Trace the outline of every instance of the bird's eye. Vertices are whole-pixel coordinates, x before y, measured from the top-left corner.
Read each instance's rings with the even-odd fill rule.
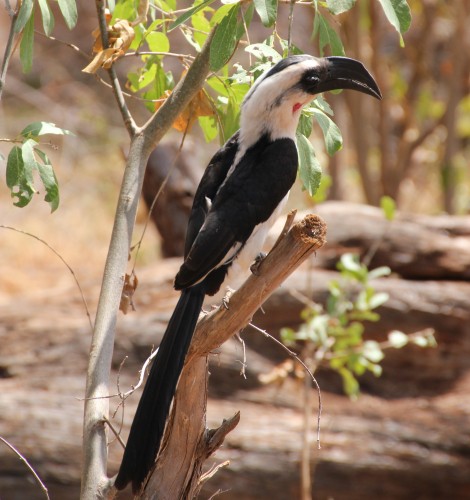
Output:
[[[319,78],[316,74],[310,74],[306,76],[306,83],[308,83],[310,85],[314,85],[318,84],[320,79]]]

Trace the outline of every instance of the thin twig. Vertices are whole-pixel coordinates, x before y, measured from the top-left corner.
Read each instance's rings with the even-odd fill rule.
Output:
[[[165,98],[153,99],[146,99],[136,95],[124,91],[122,92],[123,96],[134,99],[144,102],[152,102],[154,103],[159,102],[163,102],[167,99]],[[98,73],[96,73],[93,75],[98,81],[98,82],[102,84],[109,89],[113,89],[112,85],[104,80],[104,79],[100,77]]]
[[[117,431],[116,430],[112,424],[108,419],[108,418],[104,416],[103,418],[103,422],[105,422],[108,426],[114,435],[121,445],[123,449],[125,448],[125,444],[121,438],[119,432]]]
[[[137,132],[137,127],[135,122],[126,103],[122,89],[114,67],[114,64],[108,70],[107,69],[114,95],[124,123],[130,137],[134,137]],[[96,0],[96,5],[103,49],[109,48],[109,42],[105,12],[105,4],[103,0]]]
[[[19,2],[16,11],[11,8],[9,2],[6,2],[6,8],[10,16],[11,21],[9,34],[5,48],[3,60],[2,65],[0,71],[0,100],[1,100],[3,89],[5,85],[6,77],[7,72],[11,56],[16,48],[16,45],[14,45],[15,35],[15,26],[19,11]]]
[[[182,59],[194,60],[194,56],[188,54],[184,54],[168,52],[163,52],[143,51],[137,51],[133,52],[128,52],[123,55],[124,59],[126,57],[136,56],[147,55],[155,55],[173,57],[177,58]]]
[[[73,269],[62,256],[59,252],[54,249],[51,245],[44,240],[37,236],[26,231],[2,224],[0,228],[10,230],[30,237],[38,241],[44,245],[58,257],[67,268],[71,274],[76,284],[80,294],[82,302],[85,308],[86,314],[88,318],[91,330],[93,330],[93,323],[86,300],[84,294],[83,290],[77,277]]]
[[[139,379],[136,385],[131,385],[131,389],[130,389],[124,393],[121,392],[118,386],[118,393],[103,396],[84,398],[77,398],[78,401],[108,399],[119,397],[124,400],[139,388],[143,383],[145,375],[145,371],[150,363],[154,358],[158,352],[158,348],[152,352],[150,356],[145,361],[140,371]],[[125,361],[126,357],[121,364]]]
[[[245,342],[240,335],[239,331],[235,336],[236,339],[240,342],[242,346],[243,356],[243,360],[241,361],[240,362],[242,366],[240,373],[241,377],[242,375],[245,380],[246,378],[246,368],[247,364],[246,351],[246,346]]]
[[[288,355],[296,361],[303,367],[310,377],[314,384],[316,388],[318,396],[318,405],[317,428],[317,443],[318,449],[321,449],[320,436],[321,425],[322,403],[321,392],[320,387],[316,379],[313,374],[309,368],[295,352],[291,350],[285,345],[266,331],[258,327],[251,322],[247,324],[257,331],[261,333],[273,341],[288,353]]]
[[[11,6],[9,0],[5,0],[5,7],[10,18],[14,16],[15,12],[15,11]]]
[[[295,0],[291,0],[289,6],[288,27],[288,53],[289,57],[291,55],[292,45],[292,31],[294,15],[294,9],[296,2]]]
[[[216,473],[221,469],[226,467],[230,465],[230,462],[231,461],[227,460],[221,463],[212,465],[212,466],[208,471],[201,475],[200,479],[199,480],[199,484],[203,484],[204,483],[209,479],[210,479],[215,476]],[[212,497],[209,498],[213,498],[213,495]]]
[[[15,447],[4,438],[0,436],[0,440],[16,454],[26,465],[32,473],[39,484],[45,495],[48,500],[50,499],[47,487],[45,485],[40,478],[28,461]]]
[[[88,61],[89,57],[89,54],[88,54],[77,46],[69,42],[62,40],[50,35],[46,35],[46,34],[38,30],[34,30],[34,33],[44,38],[58,43],[66,46],[72,49],[83,57],[87,59]]]

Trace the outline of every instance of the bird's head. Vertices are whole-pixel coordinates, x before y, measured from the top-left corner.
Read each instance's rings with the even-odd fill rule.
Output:
[[[372,96],[378,99],[382,97],[378,85],[362,63],[356,60],[344,57],[333,57],[317,58],[306,54],[291,56],[283,59],[260,77],[258,79],[245,97],[242,107],[241,122],[241,133],[249,141],[250,136],[259,136],[263,130],[253,130],[254,127],[264,127],[265,132],[269,132],[273,139],[280,137],[293,137],[298,124],[301,108],[310,102],[317,94],[327,91],[343,89],[355,90]]]

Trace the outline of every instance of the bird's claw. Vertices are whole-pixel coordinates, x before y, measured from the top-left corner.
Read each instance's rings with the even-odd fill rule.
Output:
[[[230,298],[234,291],[231,288],[227,287],[227,291],[222,300],[222,304],[227,311],[229,308],[229,304]]]
[[[250,270],[255,276],[259,276],[259,269],[261,264],[264,260],[266,258],[267,254],[263,252],[259,252],[250,268]]]

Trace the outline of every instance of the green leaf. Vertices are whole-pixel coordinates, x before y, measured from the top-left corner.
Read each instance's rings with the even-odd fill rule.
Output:
[[[254,5],[257,12],[262,22],[265,27],[269,27],[273,25],[277,18],[277,6],[278,0],[253,0]]]
[[[302,135],[306,137],[310,137],[312,130],[313,126],[312,125],[312,117],[302,113],[300,117],[297,132]]]
[[[26,166],[23,157],[23,148],[15,145],[10,152],[8,157],[6,171],[6,182],[11,192],[11,197],[17,200],[12,203],[16,206],[21,207],[26,206],[31,200],[35,192],[33,181],[31,165]]]
[[[169,25],[168,32],[172,31],[177,27],[184,23],[189,19],[195,14],[201,10],[208,6],[216,0],[206,0],[201,3],[197,5],[185,12]]]
[[[313,198],[313,201],[317,204],[324,202],[327,198],[329,193],[329,190],[333,182],[332,178],[330,175],[326,174],[327,175],[322,175],[320,185],[318,189]]]
[[[211,70],[215,72],[221,69],[228,61],[234,52],[238,41],[237,34],[237,20],[240,4],[235,4],[222,20],[218,26],[214,35],[210,49],[210,55],[209,60]]]
[[[403,347],[408,344],[409,340],[408,336],[404,333],[400,331],[396,330],[392,331],[388,334],[388,340],[392,346],[393,347],[398,349]]]
[[[212,27],[220,23],[224,17],[228,15],[233,8],[233,4],[224,4],[214,13],[210,20],[210,26]]]
[[[320,184],[322,173],[321,167],[317,159],[312,145],[308,139],[301,134],[297,134],[297,144],[299,156],[299,176],[303,185],[311,197],[315,194]]]
[[[321,94],[317,96],[313,102],[315,107],[319,108],[322,111],[326,114],[330,116],[333,116],[334,114],[333,110],[330,105],[325,99],[322,94]]]
[[[314,22],[314,26],[313,30],[315,36],[318,32],[319,40],[319,45],[320,55],[324,57],[324,48],[329,45],[331,50],[331,55],[338,56],[344,56],[345,54],[344,48],[340,38],[336,32],[329,24],[323,16],[316,10]]]
[[[380,3],[388,20],[397,31],[400,39],[400,44],[403,48],[404,44],[402,34],[404,33],[409,29],[411,22],[411,13],[410,8],[406,0],[379,0]]]
[[[50,36],[54,28],[54,17],[52,12],[46,0],[38,0],[38,2],[41,12],[44,31],[47,36]]]
[[[217,137],[218,133],[217,125],[216,120],[212,117],[207,116],[198,117],[199,125],[203,132],[206,142],[209,143]]]
[[[274,63],[276,63],[282,59],[282,55],[278,53],[275,49],[264,43],[255,43],[257,44],[252,44],[246,47],[245,50],[250,53],[258,59],[270,59]]]
[[[245,11],[241,10],[241,15],[242,19],[238,23],[237,34],[237,38],[240,39],[246,34],[246,30],[248,30],[251,24],[255,8],[252,2]]]
[[[281,329],[280,334],[282,340],[284,344],[290,345],[294,344],[296,340],[296,333],[292,328],[288,328],[286,327]]]
[[[147,44],[152,52],[169,52],[170,48],[170,43],[168,37],[164,33],[155,31],[149,33],[146,37]]]
[[[346,368],[341,368],[339,371],[343,381],[343,389],[346,394],[352,399],[357,399],[359,392],[359,384],[357,380],[354,376],[352,372]]]
[[[339,270],[343,270],[348,271],[355,274],[357,273],[362,275],[363,271],[363,268],[359,260],[359,255],[350,253],[344,253],[341,257],[339,262],[337,266]]]
[[[380,200],[380,205],[383,212],[387,220],[391,221],[395,218],[396,210],[396,205],[394,199],[389,196],[382,196]]]
[[[326,5],[328,9],[332,14],[337,15],[345,12],[351,9],[355,3],[357,1],[355,0],[326,0]]]
[[[60,200],[58,182],[56,176],[49,158],[43,151],[36,149],[36,151],[42,162],[36,162],[36,167],[38,171],[46,192],[45,201],[49,203],[51,208],[51,212],[53,212],[58,208]]]
[[[17,33],[21,32],[24,28],[31,17],[33,10],[34,3],[33,0],[23,0],[15,23],[14,30]]]
[[[73,29],[77,23],[78,15],[75,0],[57,0],[62,14],[67,25],[68,29]]]
[[[343,141],[340,129],[333,121],[333,120],[322,111],[316,108],[311,108],[314,116],[321,128],[323,133],[326,149],[329,155],[331,156],[335,153],[342,148]]]
[[[73,135],[73,133],[68,130],[58,127],[54,123],[48,122],[33,122],[23,129],[20,134],[25,138],[36,137],[48,134],[59,135]]]
[[[27,73],[31,70],[33,61],[34,34],[34,11],[33,11],[24,28],[20,46],[20,58],[23,72]]]

